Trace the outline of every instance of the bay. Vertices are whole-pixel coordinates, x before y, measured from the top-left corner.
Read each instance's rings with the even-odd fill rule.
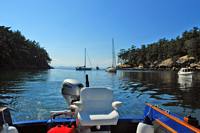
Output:
[[[85,74],[89,75],[90,86],[110,87],[114,93],[114,99],[124,102],[119,110],[120,114],[120,117],[125,118],[129,117],[134,118],[142,118],[145,102],[153,103],[182,116],[190,115],[190,114],[200,120],[200,73],[195,73],[193,78],[183,77],[179,77],[175,71],[128,71],[123,70],[119,71],[115,74],[108,73],[103,70],[82,72],[84,71],[76,71],[72,69],[49,69],[51,70],[35,71],[0,71],[0,106],[7,106],[11,109],[11,113],[14,121],[29,120],[33,120],[37,119],[41,120],[50,118],[50,111],[55,110],[62,110],[67,108],[67,104],[61,94],[61,87],[63,80],[68,78],[72,79],[76,79],[85,85]]]

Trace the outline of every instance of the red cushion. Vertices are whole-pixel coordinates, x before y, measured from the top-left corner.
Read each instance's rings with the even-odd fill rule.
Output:
[[[50,133],[74,133],[75,131],[75,129],[73,125],[71,128],[63,125],[59,126],[57,126],[52,128],[47,132]]]

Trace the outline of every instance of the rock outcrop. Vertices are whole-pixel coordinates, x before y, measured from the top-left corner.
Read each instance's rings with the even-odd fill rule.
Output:
[[[163,61],[159,64],[158,65],[159,68],[171,68],[173,66],[173,62],[172,58],[169,58]]]
[[[194,62],[195,58],[187,55],[180,57],[176,62],[176,63],[181,64],[185,64]]]

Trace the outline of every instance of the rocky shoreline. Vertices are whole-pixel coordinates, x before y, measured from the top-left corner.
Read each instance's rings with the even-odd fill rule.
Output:
[[[186,67],[188,67],[194,70],[195,71],[200,71],[200,61],[196,61],[195,58],[187,55],[180,57],[176,59],[170,58],[167,59],[159,62],[160,61],[149,62],[146,64],[140,64],[137,66],[132,66],[128,64],[122,64],[117,66],[118,69],[123,70],[170,70],[177,71],[181,68]]]

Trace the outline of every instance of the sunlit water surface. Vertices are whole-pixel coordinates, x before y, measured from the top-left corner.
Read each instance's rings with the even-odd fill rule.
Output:
[[[117,74],[112,74],[108,73],[103,70],[95,71],[87,71],[87,72],[63,69],[50,69],[52,70],[38,71],[0,71],[0,106],[7,106],[12,109],[11,113],[14,121],[41,119],[48,119],[50,116],[49,112],[52,110],[63,110],[68,106],[60,93],[61,85],[64,79],[69,78],[76,79],[85,84],[85,74],[89,74],[90,86],[103,86],[112,88],[114,92],[114,99],[123,102],[123,106],[120,109],[120,117],[142,118],[145,102],[156,104],[172,112],[182,115],[182,116],[190,114],[196,117],[200,120],[200,73],[195,73],[193,77],[178,77],[177,72],[165,71],[118,71]]]

